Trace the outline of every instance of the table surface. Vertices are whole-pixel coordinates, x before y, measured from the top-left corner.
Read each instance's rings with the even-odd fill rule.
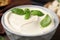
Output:
[[[11,8],[12,7],[19,5],[23,5],[32,4],[30,0],[11,0],[11,4],[8,5],[4,7],[0,8],[0,20],[1,21],[1,17],[5,11]],[[51,40],[60,40],[60,23],[55,34]],[[9,40],[9,39],[5,33],[4,35],[2,34],[5,38],[5,40]],[[2,27],[1,23],[0,21],[0,28],[1,27]],[[4,28],[2,28],[2,29],[3,29]],[[1,31],[1,30],[0,29],[0,31]],[[0,33],[0,35],[1,35],[1,34]]]

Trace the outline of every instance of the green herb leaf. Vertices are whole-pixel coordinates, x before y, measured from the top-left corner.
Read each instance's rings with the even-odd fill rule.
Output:
[[[25,19],[29,19],[31,15],[29,14],[31,14],[30,10],[26,8],[25,11]]]
[[[23,10],[18,8],[13,8],[11,11],[16,14],[20,15],[24,15],[25,14]]]
[[[41,11],[37,10],[32,10],[31,13],[32,15],[43,16],[44,15]]]
[[[5,40],[4,37],[0,36],[0,40]]]
[[[56,0],[59,2],[60,2],[60,0]]]
[[[51,19],[49,15],[46,15],[45,17],[40,23],[42,27],[46,27],[51,23]]]

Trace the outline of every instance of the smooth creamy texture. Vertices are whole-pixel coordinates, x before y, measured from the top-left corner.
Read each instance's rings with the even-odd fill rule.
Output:
[[[35,10],[41,10],[45,15],[45,16],[41,17],[39,17],[39,21],[37,16],[31,16],[31,18],[27,20],[24,19],[24,15],[22,16],[12,13],[10,12],[12,11],[7,12],[4,19],[5,21],[5,23],[9,29],[16,33],[24,35],[35,35],[40,34],[40,35],[48,32],[52,30],[51,29],[55,28],[54,27],[54,19],[53,18],[48,12],[44,11],[41,9],[35,8],[37,9],[33,8]],[[47,15],[45,14],[49,14],[49,16],[50,16],[52,20],[51,24],[47,27],[46,28],[42,28],[40,24],[40,21]],[[33,9],[31,8],[30,8],[31,10]]]

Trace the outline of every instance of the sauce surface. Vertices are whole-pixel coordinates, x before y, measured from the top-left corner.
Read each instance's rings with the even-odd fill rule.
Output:
[[[38,21],[38,16],[32,16],[30,19],[26,20],[24,18],[24,14],[23,16],[15,14],[10,11],[6,13],[5,18],[4,16],[5,23],[9,29],[16,33],[24,35],[35,35],[40,34],[41,35],[50,31],[52,31],[50,30],[54,28],[54,20],[52,15],[50,15],[50,13],[38,8],[28,8],[31,10],[38,10],[42,11],[45,15],[41,17],[40,16]],[[41,27],[40,22],[47,14],[50,16],[52,21],[50,25],[44,28]],[[22,9],[24,9],[23,7]]]

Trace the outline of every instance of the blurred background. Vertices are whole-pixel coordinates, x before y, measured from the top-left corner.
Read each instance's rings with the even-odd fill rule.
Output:
[[[2,25],[1,24],[1,18],[4,12],[13,7],[21,5],[39,5],[44,7],[44,5],[47,6],[48,4],[53,2],[55,0],[0,0],[0,40],[9,40],[9,39],[6,34]],[[57,30],[55,34],[51,40],[60,40],[60,25],[59,25]]]

